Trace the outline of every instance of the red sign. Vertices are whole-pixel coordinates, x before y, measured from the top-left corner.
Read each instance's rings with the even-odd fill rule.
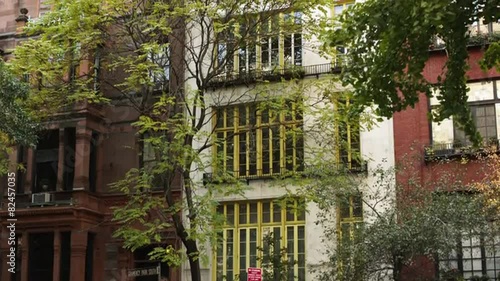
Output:
[[[247,281],[262,281],[262,269],[260,268],[248,268],[247,271],[248,274],[246,275],[248,276]]]

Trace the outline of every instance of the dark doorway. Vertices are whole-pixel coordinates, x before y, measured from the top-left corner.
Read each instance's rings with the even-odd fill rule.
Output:
[[[135,267],[136,269],[143,268],[141,269],[151,268],[155,268],[160,264],[161,268],[161,280],[169,280],[169,268],[167,263],[160,263],[158,261],[150,260],[149,253],[155,248],[160,246],[154,245],[149,245],[151,246],[144,247],[137,249],[134,253]],[[158,275],[153,275],[149,276],[145,276],[135,277],[135,281],[158,281]]]
[[[28,274],[28,281],[53,280],[53,260],[54,237],[53,233],[34,233],[29,235],[29,251]]]

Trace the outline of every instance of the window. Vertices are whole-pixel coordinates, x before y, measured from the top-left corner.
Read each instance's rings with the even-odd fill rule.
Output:
[[[345,11],[350,7],[354,5],[354,1],[335,1],[335,4],[333,5],[332,14],[333,17],[336,18],[340,17],[343,12]],[[336,66],[340,66],[344,64],[346,59],[346,55],[348,51],[347,47],[341,46],[336,46],[335,49],[335,53],[334,62]]]
[[[496,140],[497,138],[496,117],[495,106],[493,103],[488,105],[480,105],[470,106],[472,117],[474,121],[478,131],[486,142],[493,139]],[[470,143],[469,139],[461,129],[459,129],[457,125],[454,125],[454,142],[460,144],[465,145],[469,145]]]
[[[17,163],[23,167],[17,169],[17,188],[16,192],[19,194],[23,194],[24,192],[24,188],[26,173],[27,164],[27,160],[28,156],[26,147],[20,144],[17,148]]]
[[[158,46],[157,50],[152,50],[148,57],[149,62],[152,63],[149,72],[149,76],[154,86],[154,90],[168,90],[170,77],[170,50],[168,44]]]
[[[93,90],[97,92],[98,91],[100,90],[100,82],[101,68],[101,64],[102,48],[100,45],[95,51],[94,55],[93,70]]]
[[[267,176],[282,174],[287,171],[303,171],[304,144],[302,134],[302,112],[298,103],[287,101],[282,111],[275,111],[255,103],[224,107],[215,109],[216,119],[215,129],[216,139],[215,159],[222,159],[216,161],[217,169],[238,177],[252,177]]]
[[[260,267],[270,262],[269,255],[270,251],[269,246],[273,246],[274,253],[279,252],[282,248],[286,248],[286,258],[291,266],[287,280],[305,280],[305,219],[304,202],[300,200],[293,200],[286,203],[269,201],[251,201],[235,203],[221,203],[218,207],[218,213],[225,216],[225,224],[220,236],[220,242],[216,251],[215,280],[220,281],[224,280],[231,281],[247,281],[247,267]],[[272,242],[268,241],[271,236]]]
[[[359,250],[358,246],[363,244],[361,231],[363,223],[363,219],[362,194],[355,194],[353,195],[339,196],[338,199],[337,212],[338,226],[337,231],[338,245],[339,245],[337,253],[340,260],[337,265],[337,269],[339,274],[343,280],[365,280],[359,267],[364,265],[364,255]]]
[[[75,80],[79,78],[80,67],[81,51],[81,45],[80,43],[76,43],[71,49],[69,54],[70,63],[68,76],[69,82],[73,83]]]
[[[500,241],[500,237],[490,238],[484,237],[480,235],[465,235],[468,237],[462,237],[459,241],[457,250],[452,253],[448,259],[440,259],[439,266],[441,271],[458,270],[463,276],[467,280],[473,276],[477,276],[480,277],[486,275],[492,280],[497,280],[500,276],[500,250],[499,246]]]
[[[56,191],[58,168],[59,146],[59,130],[55,130],[43,131],[40,135],[35,154],[35,177],[33,189],[32,189],[34,193],[50,191]],[[75,165],[73,165],[68,168],[73,169]]]
[[[339,226],[338,230],[341,241],[350,240],[354,240],[357,231],[363,223],[363,217],[362,198],[361,194],[356,194],[358,195],[353,195],[339,198],[338,211],[338,216]]]
[[[279,68],[286,68],[292,65],[302,65],[302,13],[298,12],[288,13],[278,13],[264,13],[257,15],[249,15],[242,17],[238,24],[222,33],[217,47],[217,61],[220,66],[224,65],[224,70],[228,73],[233,71],[239,73],[248,73],[256,70],[269,71]],[[239,46],[235,46],[235,39],[240,37],[245,39],[238,39]],[[234,54],[230,53],[235,50]]]
[[[162,182],[161,171],[158,171],[158,161],[160,157],[160,152],[158,148],[158,142],[160,141],[160,137],[153,137],[148,133],[144,133],[142,158],[143,162],[144,168],[152,177],[151,187],[154,191],[162,188]]]
[[[335,102],[336,110],[338,115],[337,122],[338,120],[337,129],[337,142],[336,142],[338,154],[338,163],[347,169],[354,170],[361,168],[360,155],[360,126],[359,115],[351,110],[349,98],[345,99],[339,99]]]

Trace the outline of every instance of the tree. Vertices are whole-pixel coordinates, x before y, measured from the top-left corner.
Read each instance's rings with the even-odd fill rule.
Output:
[[[495,153],[490,153],[481,159],[484,162],[486,167],[486,171],[482,180],[474,184],[473,187],[484,196],[485,202],[485,207],[495,215],[496,218],[500,213],[500,157]]]
[[[214,81],[221,77],[252,83],[256,80],[266,80],[263,69],[253,69],[250,65],[233,70],[233,54],[257,43],[256,35],[273,37],[274,32],[303,32],[315,26],[306,22],[315,20],[311,10],[320,5],[320,1],[292,1],[270,0],[263,2],[235,0],[209,1],[106,1],[82,0],[78,1],[56,0],[52,11],[26,29],[27,34],[37,35],[36,39],[26,41],[16,49],[14,64],[17,74],[30,74],[31,82],[36,85],[31,95],[34,107],[49,103],[51,112],[76,102],[95,103],[106,103],[113,99],[113,106],[125,106],[130,109],[129,119],[136,127],[139,135],[138,150],[141,156],[151,152],[154,160],[148,165],[141,158],[138,169],[132,169],[123,180],[114,185],[129,196],[127,205],[115,211],[115,218],[122,226],[115,234],[124,239],[126,248],[134,249],[162,241],[161,232],[172,228],[186,249],[163,248],[153,252],[153,257],[175,264],[187,259],[191,269],[191,281],[201,281],[200,262],[208,256],[204,245],[210,243],[214,245],[217,239],[217,224],[222,218],[213,212],[216,204],[213,194],[241,194],[244,187],[235,180],[236,176],[221,169],[214,179],[221,179],[234,184],[221,186],[213,184],[201,186],[201,179],[193,177],[223,163],[222,154],[212,160],[208,151],[214,145],[221,145],[222,139],[212,143],[215,134],[210,125],[215,115],[210,109],[229,106],[239,102],[252,102],[265,99],[273,94],[250,86],[229,91],[214,91]],[[282,114],[279,108],[283,106],[284,99],[273,98],[275,113]],[[287,73],[275,65],[267,74],[278,74],[279,79]],[[152,188],[161,186],[162,197],[153,195]]]
[[[439,100],[440,104],[431,117],[436,123],[452,116],[463,128],[475,144],[479,143],[481,138],[475,128],[467,102],[466,72],[468,68],[468,43],[471,36],[468,26],[481,20],[487,23],[496,22],[499,18],[498,8],[499,2],[482,0],[478,1],[469,0],[459,1],[408,1],[374,0],[356,4],[340,18],[341,28],[332,28],[326,32],[326,41],[329,46],[345,46],[349,51],[348,55],[350,62],[343,74],[345,84],[354,86],[355,100],[362,106],[377,105],[377,113],[382,116],[389,117],[394,113],[415,105],[421,92],[428,97],[434,96]],[[442,72],[438,78],[438,83],[434,84],[423,76],[423,69],[429,57],[429,50],[436,37],[443,41],[448,58]],[[492,44],[486,55],[484,66],[490,68],[498,64],[498,44]]]
[[[412,176],[408,181],[394,186],[394,177],[396,173],[408,173],[403,169],[380,169],[375,171],[377,180],[371,185],[360,185],[355,178],[346,181],[356,183],[335,190],[320,188],[320,206],[323,211],[319,221],[324,226],[325,232],[323,240],[326,246],[325,251],[329,259],[318,272],[319,280],[401,280],[403,269],[414,264],[423,257],[433,262],[448,258],[457,251],[457,245],[461,240],[482,237],[493,240],[498,233],[498,228],[487,223],[491,218],[489,212],[484,212],[484,197],[474,193],[474,188],[463,186],[461,173],[443,173],[440,178],[428,183],[420,184],[420,180]],[[364,191],[363,202],[364,214],[368,217],[365,223],[359,225],[347,238],[342,236],[343,229],[339,229],[337,221],[332,221],[332,211],[343,206],[341,198]],[[445,264],[440,263],[440,276],[446,276],[453,273],[453,268],[447,268]],[[425,275],[425,268],[418,267],[418,275]],[[429,278],[435,278],[432,274]]]
[[[2,109],[0,116],[0,150],[4,155],[9,151],[9,147],[14,144],[30,145],[35,143],[35,135],[36,127],[33,116],[27,109],[22,106],[28,96],[28,89],[27,85],[15,77],[3,60],[0,60],[0,105]],[[0,173],[7,171],[7,159],[2,157]]]

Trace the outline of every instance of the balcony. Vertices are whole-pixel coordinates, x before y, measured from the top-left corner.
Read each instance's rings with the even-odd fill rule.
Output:
[[[84,207],[89,209],[98,210],[99,208],[99,198],[95,195],[85,190],[74,190],[72,191],[67,191],[45,192],[29,194],[16,194],[15,201],[15,205],[17,210],[29,208],[58,207]],[[8,207],[9,200],[4,196],[1,205],[0,211],[5,211]]]
[[[496,139],[492,139],[485,141],[480,147],[474,147],[470,145],[465,145],[459,142],[451,143],[439,143],[427,146],[424,147],[424,159],[426,162],[437,161],[447,159],[459,158],[463,157],[467,157],[471,158],[478,155],[483,155],[489,153],[495,153],[499,152],[500,140]]]
[[[329,63],[305,66],[293,66],[282,68],[277,68],[270,70],[253,70],[246,72],[235,73],[235,72],[221,74],[211,79],[209,86],[213,88],[241,85],[246,85],[261,81],[271,81],[269,82],[294,79],[299,79],[310,76],[315,76],[317,77],[322,74],[336,74],[340,73],[344,64],[343,61],[340,60],[334,63]]]

